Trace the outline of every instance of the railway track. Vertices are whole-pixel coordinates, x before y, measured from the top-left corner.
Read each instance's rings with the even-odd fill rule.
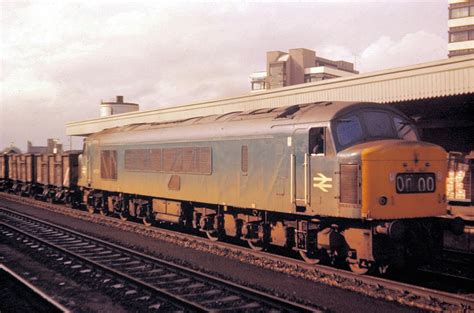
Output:
[[[20,214],[4,208],[0,208],[1,221],[0,226],[0,234],[13,242],[25,246],[59,264],[73,276],[93,279],[104,288],[126,299],[136,309],[157,309],[165,311],[261,311],[284,312],[310,312],[319,311],[315,308],[292,302],[255,290],[152,257],[98,239]]]
[[[67,309],[56,301],[29,283],[24,279],[5,266],[0,263],[0,280],[2,283],[0,289],[0,312],[4,311],[7,312],[45,312],[52,313],[61,312],[70,313]],[[20,298],[24,301],[19,302]]]
[[[211,242],[205,239],[187,234],[179,233],[175,231],[161,228],[147,228],[132,222],[124,222],[117,219],[96,215],[92,216],[80,211],[67,209],[62,207],[15,196],[7,195],[11,200],[24,202],[65,214],[71,214],[85,220],[98,219],[110,226],[119,227],[125,230],[134,232],[146,229],[142,234],[155,238],[180,237],[188,242],[189,238],[203,245],[212,245],[212,250],[216,251],[220,249],[232,250],[239,254],[244,254],[259,259],[258,263],[268,263],[271,259],[277,266],[273,269],[280,270],[287,268],[294,268],[293,276],[306,277],[311,276],[310,279],[347,289],[359,292],[378,298],[384,298],[391,301],[396,301],[403,304],[430,310],[435,310],[469,312],[474,311],[474,295],[467,296],[435,290],[410,284],[378,277],[357,275],[347,271],[322,265],[309,265],[301,261],[287,257],[273,254],[266,252],[247,249],[223,242]],[[153,237],[154,233],[159,234],[159,237]]]

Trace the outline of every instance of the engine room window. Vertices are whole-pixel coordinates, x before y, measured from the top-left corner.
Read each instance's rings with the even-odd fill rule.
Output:
[[[182,172],[183,168],[183,148],[166,148],[168,149],[163,149],[163,170],[166,172]]]
[[[160,149],[151,149],[150,152],[150,156],[149,165],[151,170],[154,171],[161,171],[162,169],[162,150]]]
[[[336,132],[337,130],[337,138],[340,145],[345,146],[358,141],[362,140],[363,133],[359,119],[357,116],[351,116],[343,118],[337,120]]]
[[[394,117],[394,121],[395,125],[399,138],[403,139],[408,140],[416,141],[418,139],[414,127],[408,122],[404,120],[399,117]]]
[[[101,178],[106,179],[117,179],[117,152],[114,150],[103,150],[105,151],[101,151],[101,160],[100,164]]]
[[[363,118],[365,122],[366,127],[370,137],[375,138],[379,137],[386,138],[395,137],[392,124],[390,120],[390,116],[386,113],[382,112],[363,112]]]
[[[151,171],[161,171],[161,149],[132,149],[130,150],[125,150],[124,165],[126,170]]]
[[[151,149],[135,149],[125,150],[124,166],[125,170],[138,171],[160,172],[179,173],[202,174],[211,174],[212,170],[212,152],[210,147],[181,147],[177,148]]]
[[[136,149],[132,150],[125,150],[124,165],[126,170],[145,170],[148,168],[149,158],[148,159],[149,150],[141,149]]]
[[[211,157],[210,152],[210,148],[204,147],[200,148],[196,147],[191,147],[187,148],[184,148],[183,153],[183,173],[195,173],[210,174]]]
[[[201,148],[196,148],[199,152],[199,157],[197,161],[199,165],[198,173],[203,174],[211,174],[212,172],[212,151],[210,147],[199,147]]]
[[[325,128],[320,127],[322,128],[314,128],[310,129],[309,136],[309,153],[315,155],[324,155],[326,151],[326,132]]]

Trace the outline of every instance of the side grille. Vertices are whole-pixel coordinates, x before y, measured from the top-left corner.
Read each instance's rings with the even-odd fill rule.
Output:
[[[359,166],[350,164],[341,164],[340,167],[341,178],[340,181],[340,202],[343,203],[359,204]]]

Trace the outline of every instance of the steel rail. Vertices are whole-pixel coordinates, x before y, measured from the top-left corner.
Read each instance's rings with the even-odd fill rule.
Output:
[[[358,284],[362,283],[377,289],[383,289],[397,291],[408,297],[411,295],[422,298],[432,300],[436,300],[451,305],[459,306],[466,310],[474,310],[474,298],[469,297],[405,283],[374,276],[363,275],[359,275],[346,270],[335,268],[321,264],[311,265],[295,259],[262,251],[257,251],[250,249],[223,242],[211,242],[208,240],[200,237],[162,228],[153,228],[155,232],[189,239],[190,236],[195,240],[206,244],[240,252],[243,250],[250,255],[272,259],[310,271],[315,271],[320,274],[331,277],[343,279]],[[121,224],[125,224],[133,227],[137,227],[137,223],[121,221]],[[114,221],[117,219],[101,216],[101,218],[108,219]],[[11,199],[18,201],[18,196],[12,196]],[[37,201],[31,200],[33,205],[38,205]],[[29,201],[24,202],[29,203]]]
[[[102,246],[127,255],[134,259],[138,258],[147,262],[151,262],[174,272],[179,272],[203,282],[208,282],[212,285],[218,286],[226,291],[230,291],[260,304],[259,310],[266,309],[300,312],[311,312],[318,311],[317,309],[273,296],[266,293],[243,286],[203,273],[166,261],[102,240],[44,221],[16,212],[0,207],[1,213],[5,216],[10,216],[16,219],[57,230],[63,233],[71,235],[80,239],[84,239],[94,246]],[[71,251],[66,248],[62,248],[48,240],[36,236],[4,222],[0,222],[0,224],[12,229],[15,231],[60,251],[71,256],[111,274],[119,277],[136,285],[157,293],[168,299],[172,302],[176,302],[183,307],[192,311],[210,311],[209,307],[200,305],[193,301],[189,301],[183,297],[178,297],[167,291],[149,284],[120,271],[115,270]]]
[[[14,280],[18,283],[17,284],[27,289],[35,296],[43,302],[44,302],[47,309],[52,312],[59,312],[70,313],[70,311],[64,306],[35,286],[22,277],[6,266],[0,263],[0,272],[4,272],[3,276],[4,275],[10,276]]]

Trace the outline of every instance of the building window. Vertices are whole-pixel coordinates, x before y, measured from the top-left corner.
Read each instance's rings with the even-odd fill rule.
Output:
[[[251,84],[251,90],[262,90],[266,89],[265,81],[261,80],[262,81],[252,81]]]
[[[456,42],[465,41],[469,40],[469,32],[467,31],[462,31],[460,32],[454,32],[450,34],[450,42]]]
[[[460,8],[452,9],[450,12],[450,18],[453,19],[467,17],[470,15],[470,7],[464,7]]]
[[[308,74],[306,75],[305,76],[305,83],[307,83],[320,81],[324,78],[321,76],[319,76],[315,74]]]

